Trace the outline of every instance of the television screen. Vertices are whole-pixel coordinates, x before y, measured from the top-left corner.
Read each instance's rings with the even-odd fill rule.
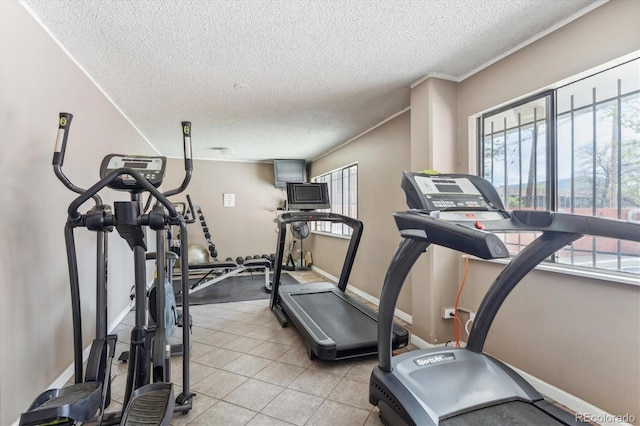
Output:
[[[301,183],[306,182],[306,164],[305,160],[274,160],[274,173],[275,187],[281,189],[285,188],[287,182],[294,182]]]
[[[305,210],[326,209],[330,209],[330,202],[328,194],[328,188],[326,183],[293,183],[289,182],[287,185],[287,198],[289,210]]]

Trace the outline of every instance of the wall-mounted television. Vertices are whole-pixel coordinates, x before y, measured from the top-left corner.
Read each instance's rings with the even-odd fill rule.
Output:
[[[303,210],[330,209],[330,204],[327,183],[293,183],[289,182],[287,185],[287,196],[288,208],[291,210]]]
[[[281,159],[279,160],[274,160],[274,173],[275,187],[281,189],[286,188],[286,182],[294,182],[301,183],[306,182],[306,163],[304,159]]]

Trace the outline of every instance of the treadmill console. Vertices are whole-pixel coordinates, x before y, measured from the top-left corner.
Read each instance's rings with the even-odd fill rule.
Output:
[[[494,187],[486,180],[477,176],[461,174],[443,174],[433,175],[410,172],[404,172],[401,185],[405,192],[408,208],[421,210],[443,219],[460,221],[471,220],[483,220],[502,219],[506,217],[505,209]]]
[[[100,174],[101,178],[118,169],[125,168],[135,169],[155,187],[159,187],[162,183],[166,169],[166,157],[138,156],[128,156],[117,154],[109,154],[103,160],[100,169]],[[143,189],[133,177],[127,174],[123,174],[117,179],[111,182],[108,186],[113,189],[128,191],[139,191]]]

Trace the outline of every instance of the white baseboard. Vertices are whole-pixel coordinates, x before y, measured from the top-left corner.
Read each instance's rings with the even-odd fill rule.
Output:
[[[360,297],[371,303],[372,303],[378,307],[380,302],[379,299],[351,285],[348,285],[347,289]],[[312,270],[325,277],[332,281],[332,282],[336,283],[340,280],[338,278],[317,267],[312,265]],[[398,309],[395,308],[394,315],[410,324],[412,323],[412,316]]]
[[[108,333],[112,333],[114,329],[118,326],[135,305],[135,300],[131,300],[129,304],[123,309],[109,325],[108,328]]]
[[[413,333],[412,333],[410,338],[410,342],[420,349],[427,349],[439,347],[444,346],[444,344],[432,344],[422,339]]]

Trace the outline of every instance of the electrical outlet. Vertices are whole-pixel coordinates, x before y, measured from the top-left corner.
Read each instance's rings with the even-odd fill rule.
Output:
[[[455,315],[455,309],[453,308],[442,308],[441,315],[443,319],[453,319]]]

